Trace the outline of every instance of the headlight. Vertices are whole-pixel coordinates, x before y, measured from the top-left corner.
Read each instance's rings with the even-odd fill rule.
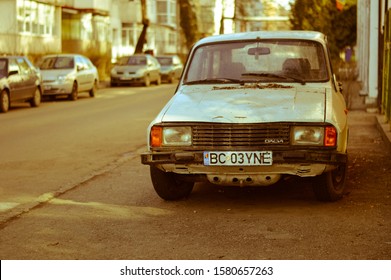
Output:
[[[57,80],[60,82],[65,82],[67,80],[73,80],[73,78],[74,76],[70,74],[66,75],[59,75],[57,76]]]
[[[150,142],[152,147],[171,146],[190,146],[192,143],[192,134],[191,127],[165,127],[155,126],[152,127],[150,137],[151,137]]]
[[[327,146],[331,147],[336,145],[337,141],[337,134],[336,129],[332,126],[323,127],[309,126],[296,126],[292,128],[292,145],[306,145]]]
[[[57,80],[61,82],[66,80],[67,79],[67,75],[60,75],[56,78],[59,79]]]

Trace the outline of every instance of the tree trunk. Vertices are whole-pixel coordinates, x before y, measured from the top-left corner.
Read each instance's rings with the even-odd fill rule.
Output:
[[[135,54],[138,54],[143,53],[143,49],[144,45],[146,42],[147,33],[147,29],[149,26],[149,20],[147,17],[147,9],[146,0],[141,0],[141,4],[142,20],[143,28],[138,39],[135,50]]]
[[[180,8],[180,24],[184,33],[186,40],[186,45],[189,50],[193,45],[193,44],[197,42],[200,37],[198,30],[197,18],[195,8],[195,4],[194,6],[193,0],[180,0],[178,1]]]

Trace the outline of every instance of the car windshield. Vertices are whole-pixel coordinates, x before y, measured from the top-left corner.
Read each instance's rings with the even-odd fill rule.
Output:
[[[119,59],[118,64],[119,65],[146,65],[147,63],[147,58],[143,56],[129,56],[127,57],[123,57]]]
[[[169,66],[173,64],[173,59],[170,57],[157,57],[157,59],[162,66]]]
[[[72,57],[46,57],[48,58],[44,58],[40,65],[40,69],[44,70],[53,69],[73,69],[74,67],[74,58]]]
[[[315,41],[303,40],[270,39],[266,40],[261,40],[257,40],[236,42],[224,42],[200,46],[195,51],[190,61],[189,67],[185,76],[184,84],[211,83],[212,80],[217,83],[248,82],[298,82],[302,83],[309,82],[323,82],[329,80],[329,76],[325,60],[324,50],[321,44]]]

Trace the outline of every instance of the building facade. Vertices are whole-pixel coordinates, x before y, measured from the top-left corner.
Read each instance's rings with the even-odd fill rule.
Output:
[[[116,60],[117,56],[132,54],[142,28],[141,5],[141,0],[0,0],[0,17],[2,22],[0,26],[0,55],[7,55],[20,54],[29,56],[33,61],[46,54],[53,53],[79,53],[88,56],[99,69],[102,77],[108,72],[111,62]],[[147,36],[147,41],[144,48],[152,50],[156,54],[176,53],[178,49],[178,30],[179,22],[177,0],[146,0],[147,6],[147,16],[150,21]]]

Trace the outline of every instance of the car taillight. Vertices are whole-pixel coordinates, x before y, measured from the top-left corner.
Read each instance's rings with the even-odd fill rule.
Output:
[[[328,147],[336,146],[337,140],[337,132],[335,128],[335,127],[330,126],[325,128],[324,145]]]
[[[150,136],[150,145],[153,147],[161,147],[162,145],[162,127],[157,126],[153,126],[151,129]]]

